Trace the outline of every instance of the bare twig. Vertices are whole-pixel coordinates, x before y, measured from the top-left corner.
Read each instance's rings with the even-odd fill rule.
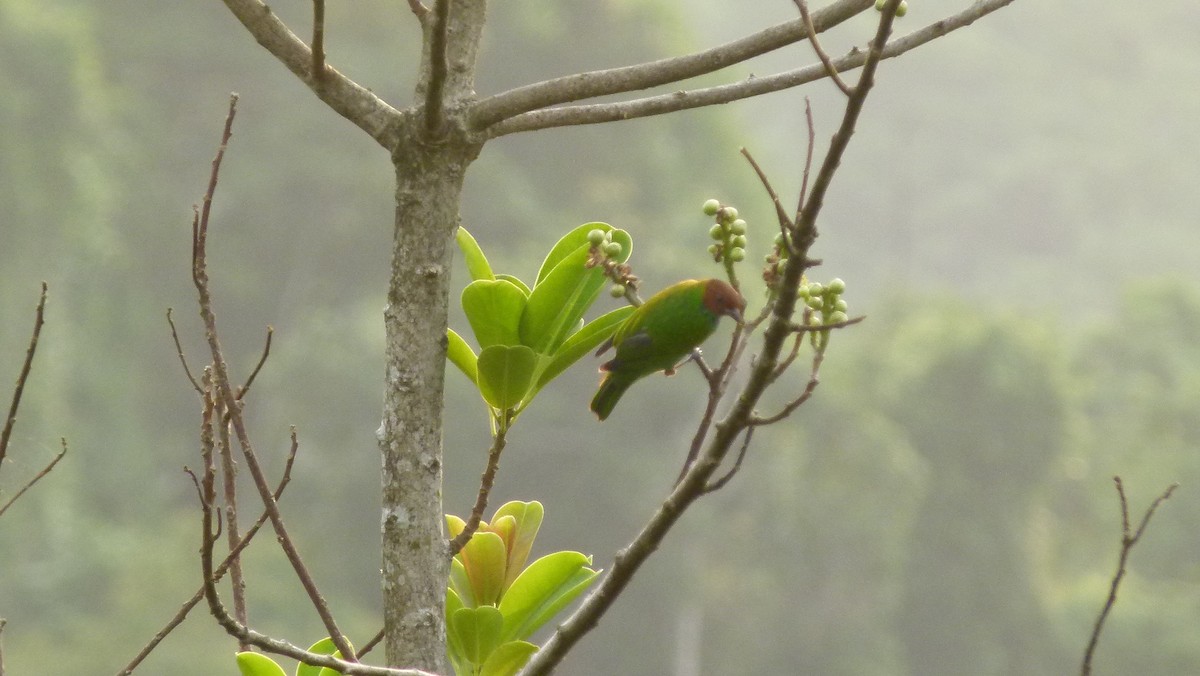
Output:
[[[1104,624],[1116,601],[1119,587],[1127,571],[1127,562],[1131,551],[1142,536],[1152,517],[1161,504],[1171,497],[1178,484],[1172,484],[1152,502],[1144,514],[1136,530],[1132,530],[1128,502],[1121,478],[1115,475],[1113,479],[1119,498],[1122,521],[1121,543],[1117,569],[1112,579],[1108,596],[1091,633],[1081,667],[1081,676],[1088,676],[1091,672],[1093,656]]]
[[[313,0],[313,31],[311,49],[311,76],[314,83],[319,84],[323,81],[325,68],[324,32],[325,14],[325,5],[324,0]]]
[[[48,474],[65,455],[67,452],[67,443],[65,438],[61,439],[62,449],[50,462],[24,485],[6,502],[0,508],[0,517],[8,510],[10,506],[34,485]]]
[[[203,584],[193,595],[121,671],[117,672],[117,676],[129,676],[166,636],[184,621],[191,610],[204,598],[205,590]],[[268,513],[264,510],[214,571],[215,581],[219,581],[256,535],[268,518]],[[298,441],[294,427],[291,433],[291,445],[280,480],[277,485],[274,494],[276,501],[282,496],[283,491],[290,482],[292,469],[298,450]]]
[[[781,232],[785,237],[785,239],[789,237],[792,226],[792,222],[782,204],[778,195],[774,189],[765,173],[746,147],[742,147],[739,152],[744,156],[755,172],[770,197],[775,208]]]
[[[813,25],[811,16],[808,9],[806,0],[794,0],[801,14],[804,23],[808,31],[808,40],[818,58],[826,70],[829,77],[842,92],[847,96],[852,95],[852,90],[841,78],[827,53],[823,50],[817,37],[817,31]]]
[[[213,384],[217,395],[230,415],[229,419],[246,463],[275,531],[279,543],[333,642],[348,662],[355,662],[354,652],[339,629],[325,601],[289,535],[265,475],[259,464],[241,414],[241,409],[231,383],[219,339],[206,268],[206,247],[208,228],[208,218],[223,156],[231,136],[237,98],[235,94],[231,100],[221,141],[213,165],[208,189],[205,195],[202,208],[193,223],[193,280],[198,293],[198,303],[212,357]]]
[[[383,640],[385,633],[385,629],[381,628],[376,635],[369,640],[359,649],[359,657],[361,658],[367,654]]]
[[[230,550],[236,547],[240,539],[237,505],[237,467],[233,454],[229,426],[225,421],[227,415],[219,405],[217,419],[221,420],[219,435],[218,454],[220,458],[223,496],[225,509],[226,538]],[[246,582],[243,575],[240,556],[231,561],[229,570],[235,618],[242,624],[248,624],[248,613],[245,597]],[[249,646],[241,645],[240,650],[246,650]]]
[[[177,352],[178,357],[183,368],[186,376],[196,392],[201,395],[203,392],[199,384],[191,372],[185,356],[173,317],[173,312],[172,308],[168,308],[166,315],[171,331],[172,336]]]
[[[444,113],[444,103],[445,87],[448,74],[447,35],[451,0],[434,0],[433,24],[429,40],[430,68],[426,91],[424,111],[424,132],[427,140],[437,140],[441,135],[445,124]]]
[[[660,95],[612,103],[564,106],[545,109],[535,109],[505,118],[486,127],[487,138],[554,127],[604,123],[670,113],[700,107],[722,104],[791,88],[827,77],[827,72],[823,64],[819,63],[773,75],[749,78],[740,82],[693,90],[682,90]],[[882,54],[885,59],[896,57],[955,30],[965,27],[981,17],[1009,5],[1014,0],[984,0],[959,13],[933,23],[889,44]],[[840,73],[860,67],[867,62],[867,54],[856,47],[848,54],[832,62]],[[814,21],[821,15],[817,11]]]
[[[625,93],[678,82],[717,71],[801,41],[809,36],[803,20],[797,19],[773,26],[729,43],[688,55],[629,66],[570,75],[524,86],[483,99],[472,107],[470,118],[472,128],[478,130],[487,129],[502,121],[552,106],[603,96]],[[870,0],[840,0],[814,13],[813,21],[818,31],[824,31],[848,20],[871,6]]]
[[[248,377],[246,381],[237,391],[237,399],[240,400],[244,398],[257,376],[260,372],[270,354],[273,334],[273,327],[268,326],[263,351],[258,362]]]
[[[802,180],[797,203],[795,220],[798,220],[803,209],[807,192],[815,145],[815,124],[809,99],[805,96],[805,115],[807,131],[807,147],[803,171]],[[791,247],[790,238],[785,238],[788,242],[789,250]]]
[[[453,557],[462,549],[473,536],[481,521],[498,468],[500,457],[506,442],[506,425],[501,425],[494,436],[488,456],[487,464],[484,472],[481,477],[480,486],[474,506],[462,532],[449,542],[449,556]]]
[[[2,634],[7,622],[4,618],[0,618],[0,676],[4,676],[5,669],[4,668],[3,645]]]
[[[706,484],[702,491],[706,494],[720,489],[726,485],[740,469],[751,442],[755,427],[747,427],[737,456],[733,465],[726,474],[721,477]]]
[[[31,338],[28,345],[25,358],[17,379],[4,426],[0,433],[0,467],[6,456],[8,447],[23,393],[37,348],[41,330],[44,323],[44,313],[48,288],[46,283],[42,282],[40,295],[35,314],[35,322]]]
[[[328,64],[322,69],[323,77],[319,83],[312,78],[313,51],[275,15],[262,0],[224,0],[227,7],[260,44],[273,55],[298,78],[307,84],[317,97],[338,113],[359,127],[389,151],[394,148],[400,136],[401,113],[367,89],[354,82]]]

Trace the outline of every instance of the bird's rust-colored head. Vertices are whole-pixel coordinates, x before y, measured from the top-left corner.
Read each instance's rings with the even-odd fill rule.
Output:
[[[739,292],[726,282],[719,279],[710,279],[705,282],[703,301],[704,307],[718,317],[722,315],[729,316],[739,323],[743,322],[743,312],[746,302]]]

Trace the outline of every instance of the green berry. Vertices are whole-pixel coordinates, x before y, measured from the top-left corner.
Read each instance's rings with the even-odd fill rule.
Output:
[[[797,288],[798,297],[802,299],[807,303],[807,301],[810,297],[809,289],[807,285],[802,285]]]
[[[786,260],[780,260],[777,265],[777,274],[783,274],[786,268],[787,263]]]
[[[806,302],[809,308],[820,311],[823,307],[823,300],[818,296],[814,296],[810,295]]]
[[[733,235],[744,235],[747,228],[747,224],[745,220],[741,219],[736,219],[731,223],[730,228]]]
[[[610,295],[615,298],[619,298],[625,296],[625,287],[620,284],[615,284],[610,287]]]
[[[622,248],[619,242],[609,242],[603,246],[603,253],[610,258],[614,258],[620,256]]]
[[[721,221],[730,223],[738,219],[738,211],[735,207],[729,206],[725,206],[718,212],[718,217]]]
[[[820,326],[824,323],[821,317],[820,311],[811,313],[810,317],[808,322],[810,326]]]
[[[716,244],[710,244],[707,250],[708,250],[709,254],[714,255],[714,256],[718,254],[721,249],[720,245]]]
[[[886,3],[886,0],[876,0],[875,7],[876,11],[882,11],[882,10]]]
[[[908,6],[906,1],[902,0],[898,6],[895,15],[897,18],[905,16],[908,10]]]
[[[834,324],[838,324],[847,321],[848,317],[846,313],[841,311],[834,311],[829,315],[827,323]]]
[[[703,205],[702,209],[704,214],[709,216],[713,216],[717,213],[721,206],[719,201],[715,199],[708,199]]]
[[[747,243],[747,239],[744,235],[738,234],[733,237],[732,241],[732,245],[735,247],[744,248]]]
[[[845,312],[848,307],[846,300],[838,299],[833,306],[835,311]]]
[[[835,278],[829,282],[828,287],[829,291],[834,294],[842,294],[845,290],[846,286],[844,281],[839,278]]]
[[[587,238],[590,244],[598,246],[604,242],[606,238],[606,233],[600,229],[594,229],[588,232]]]
[[[723,240],[725,237],[725,231],[724,227],[720,224],[714,224],[710,229],[709,234],[712,239],[717,240]]]
[[[745,250],[739,247],[735,247],[730,250],[729,255],[730,259],[735,262],[742,262],[745,258]]]
[[[812,282],[809,286],[809,292],[812,297],[817,297],[822,296],[825,292],[825,287],[821,283],[817,282]]]

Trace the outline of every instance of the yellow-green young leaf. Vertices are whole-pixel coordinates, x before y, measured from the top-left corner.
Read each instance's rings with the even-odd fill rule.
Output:
[[[451,329],[447,329],[447,359],[474,383],[477,379],[477,357],[472,349],[461,336]]]
[[[479,676],[512,676],[518,672],[538,649],[536,645],[523,641],[510,641],[497,647],[484,664]]]
[[[460,600],[460,604],[466,607],[473,607],[477,605],[468,575],[464,565],[461,560],[462,551],[451,560],[451,568],[448,589],[452,591]]]
[[[469,582],[475,606],[479,607],[496,603],[501,596],[505,574],[507,554],[503,540],[497,534],[488,532],[477,532],[462,550],[462,564]]]
[[[463,656],[472,663],[478,665],[485,663],[500,642],[499,637],[503,627],[503,618],[499,610],[492,606],[481,606],[476,608],[461,608],[454,613],[451,620],[461,642]]]
[[[465,528],[465,521],[457,516],[448,514],[445,515],[448,537],[452,539],[462,532]]]
[[[477,363],[477,384],[481,394],[487,403],[496,409],[505,410],[515,408],[530,390],[538,356],[528,347],[521,345],[514,347],[494,345],[485,349],[480,353]]]
[[[468,285],[464,290],[461,297],[462,305],[480,346],[481,350],[494,345],[521,345],[519,327],[527,302],[526,294],[513,283],[503,280],[477,280]]]
[[[530,295],[531,291],[529,287],[521,280],[515,276],[501,273],[495,275],[496,279],[510,282],[522,290],[527,297]]]
[[[585,264],[589,256],[588,247],[584,245],[564,258],[559,263],[533,290],[520,323],[521,342],[540,354],[552,356],[571,334],[584,314],[606,285],[606,278],[601,267],[586,268]]]
[[[286,676],[284,670],[270,658],[260,653],[250,652],[238,652],[236,656],[236,662],[242,676]]]
[[[541,503],[536,501],[529,502],[513,501],[500,507],[493,516],[493,521],[503,518],[512,518],[515,523],[515,529],[507,541],[508,547],[507,570],[504,588],[506,591],[524,568],[544,515],[544,509]]]
[[[342,655],[332,640],[333,639],[327,637],[318,641],[308,648],[309,652],[326,655],[331,655],[338,658],[342,658]],[[327,667],[321,667],[302,663],[297,666],[296,676],[338,676],[338,672]],[[348,644],[350,639],[345,639]]]
[[[536,279],[535,286],[541,283],[546,276],[567,256],[582,246],[590,245],[587,235],[593,230],[600,230],[606,233],[614,229],[610,224],[599,222],[594,222],[581,225],[564,235],[552,248],[544,260]]]
[[[505,593],[499,606],[505,621],[502,641],[521,640],[527,638],[582,592],[597,576],[599,572],[586,567],[590,562],[589,557],[577,552],[561,551],[540,558],[523,571]]]
[[[487,259],[473,236],[464,228],[460,226],[456,233],[456,240],[459,247],[464,256],[466,266],[473,280],[492,280],[494,276]]]
[[[590,353],[611,336],[625,319],[636,309],[631,306],[624,306],[603,315],[588,323],[580,330],[569,337],[554,354],[550,362],[539,375],[535,390],[540,390],[572,364]]]

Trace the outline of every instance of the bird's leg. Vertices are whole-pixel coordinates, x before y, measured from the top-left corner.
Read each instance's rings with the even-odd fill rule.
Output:
[[[688,362],[698,360],[702,354],[700,348],[694,348],[688,356],[679,363],[674,366],[664,370],[663,373],[667,376],[673,376],[677,371],[688,363]]]

